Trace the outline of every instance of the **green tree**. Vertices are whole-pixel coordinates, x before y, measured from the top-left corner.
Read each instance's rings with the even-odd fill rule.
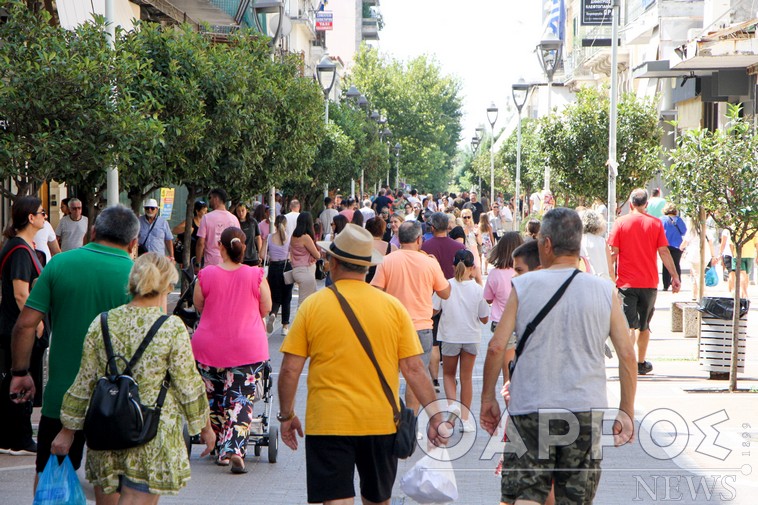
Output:
[[[735,255],[739,265],[741,258],[741,250],[745,244],[755,239],[758,229],[758,176],[758,138],[749,121],[741,116],[741,105],[728,104],[728,122],[724,129],[713,131],[701,129],[685,131],[678,139],[678,147],[671,152],[672,164],[665,172],[666,181],[671,189],[671,194],[683,205],[691,209],[703,209],[711,214],[718,226],[728,230],[735,246]],[[733,344],[729,390],[735,392],[737,383],[737,359],[740,310],[733,310]],[[734,296],[734,307],[740,307],[740,276],[737,274]]]
[[[21,2],[13,2],[8,5],[10,15],[7,23],[0,25],[0,106],[7,124],[0,138],[0,177],[13,180],[17,189],[16,194],[1,188],[3,195],[11,198],[29,193],[40,183],[46,180],[63,181],[77,186],[79,193],[92,209],[105,179],[105,168],[114,163],[120,149],[132,140],[134,111],[130,99],[114,100],[114,84],[132,71],[131,62],[114,59],[104,37],[104,23],[101,17],[70,32],[49,24],[50,18],[46,11],[32,12]]]
[[[541,124],[540,147],[551,170],[551,189],[555,195],[564,195],[570,203],[585,204],[594,198],[607,199],[608,118],[609,98],[604,91],[588,88],[577,93],[577,101],[559,112],[545,117]],[[663,167],[660,142],[662,131],[658,124],[658,114],[652,101],[639,101],[632,93],[621,97],[618,110],[618,150],[619,174],[617,180],[617,195],[628,195],[634,188],[645,184]]]
[[[402,62],[380,54],[376,49],[363,45],[356,56],[353,71],[348,78],[348,84],[355,84],[370,100],[372,109],[387,111],[393,136],[392,143],[399,142],[402,147],[400,154],[400,177],[410,183],[430,191],[444,190],[450,178],[461,130],[461,110],[460,81],[454,77],[443,75],[438,62],[427,56],[420,56],[407,62]]]
[[[522,118],[521,168],[521,191],[528,196],[532,192],[540,190],[544,184],[545,155],[540,148],[540,123],[538,119]],[[509,181],[503,188],[497,187],[511,194],[515,194],[515,185],[517,154],[517,132],[515,128],[495,156],[496,180]]]

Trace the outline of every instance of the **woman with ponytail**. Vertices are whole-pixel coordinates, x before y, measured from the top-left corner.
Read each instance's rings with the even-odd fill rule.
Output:
[[[30,293],[33,281],[39,276],[42,267],[34,250],[34,236],[45,224],[45,212],[38,197],[26,196],[17,199],[12,208],[12,221],[3,234],[6,240],[0,256],[2,288],[0,306],[0,369],[10,371],[12,359],[10,342],[12,329]],[[16,454],[32,454],[36,452],[36,444],[32,437],[31,417],[33,402],[17,404],[9,399],[10,372],[9,377],[3,381],[0,390],[0,451]],[[42,357],[47,346],[44,325],[40,323],[32,356],[30,372],[39,388],[34,399],[41,399]]]
[[[442,311],[437,338],[441,343],[441,352],[443,364],[443,377],[445,394],[451,404],[452,411],[460,415],[463,432],[475,432],[475,424],[470,412],[473,392],[472,381],[472,374],[481,339],[481,324],[488,322],[489,307],[483,296],[483,289],[475,280],[476,270],[475,255],[467,249],[461,249],[454,255],[455,278],[450,280],[451,290],[449,299],[443,300],[435,294],[433,298],[433,307],[436,313]],[[461,390],[460,401],[463,406],[462,413],[457,403],[456,377],[460,361],[460,380]]]
[[[253,401],[256,389],[255,379],[265,361],[269,360],[268,343],[263,319],[271,309],[271,293],[262,268],[244,265],[246,236],[240,228],[230,227],[222,232],[219,243],[222,264],[205,267],[199,272],[194,294],[194,305],[201,314],[199,325],[193,336],[192,345],[196,361],[205,385],[211,413],[211,423],[216,436],[217,465],[231,467],[232,474],[246,473],[244,460],[250,425],[253,418]]]
[[[274,325],[277,313],[281,307],[282,334],[286,335],[289,327],[293,284],[286,284],[284,280],[284,271],[288,269],[290,242],[287,235],[287,218],[283,215],[278,215],[275,220],[274,229],[269,237],[267,254],[269,259],[269,266],[267,279],[271,290],[272,306],[266,320],[266,330],[269,335],[274,331]]]

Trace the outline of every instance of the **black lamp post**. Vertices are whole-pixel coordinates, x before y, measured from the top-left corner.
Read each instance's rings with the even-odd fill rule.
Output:
[[[558,39],[549,39],[541,41],[537,48],[539,61],[542,68],[547,77],[548,84],[547,87],[548,115],[551,111],[551,96],[552,80],[555,72],[559,65],[562,55],[563,42]],[[550,185],[550,168],[546,163],[545,167],[544,184],[545,192],[549,191]]]
[[[521,149],[522,131],[521,116],[522,110],[527,100],[532,86],[524,82],[521,78],[520,81],[512,85],[512,96],[518,112],[517,147],[517,160],[516,171],[515,192],[516,196],[515,201],[515,210],[514,223],[517,231],[520,230],[521,210]]]
[[[492,140],[490,148],[491,167],[490,180],[491,191],[490,200],[490,206],[494,201],[494,141],[495,143],[494,134],[494,126],[498,117],[498,109],[493,102],[487,109],[487,118],[491,126]]]
[[[316,65],[316,77],[324,93],[325,99],[325,123],[328,124],[329,99],[329,95],[336,79],[336,65],[328,55],[324,55],[320,62]]]
[[[273,34],[268,46],[273,47],[279,38],[281,33],[284,16],[284,2],[281,0],[255,0],[253,4],[253,16],[254,22],[258,31],[263,34],[267,34],[267,30],[264,31],[263,20],[265,20],[268,28],[268,23],[274,20],[275,16],[278,16]]]

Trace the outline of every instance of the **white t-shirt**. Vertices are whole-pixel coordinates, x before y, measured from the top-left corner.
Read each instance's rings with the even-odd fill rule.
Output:
[[[725,229],[722,232],[721,236],[726,238],[726,241],[724,249],[722,253],[723,256],[734,256],[732,253],[732,244],[729,230]]]
[[[48,243],[56,240],[56,234],[51,224],[47,221],[45,221],[43,228],[38,231],[33,239],[36,250],[42,251],[45,255],[46,259],[46,263],[50,261],[51,257],[51,254]]]
[[[363,226],[365,229],[365,223],[370,219],[375,217],[376,215],[375,211],[373,209],[366,207],[359,209],[363,216]]]
[[[542,197],[540,193],[535,192],[530,196],[530,200],[532,204],[532,212],[536,213],[540,212],[542,205],[543,198]]]
[[[68,216],[64,216],[61,220],[56,230],[56,235],[61,238],[61,242],[60,246],[61,252],[72,250],[83,246],[83,240],[88,229],[88,218],[84,215],[78,221],[74,221]]]
[[[464,344],[471,343],[481,343],[481,322],[478,318],[487,317],[490,311],[489,306],[483,296],[483,288],[473,280],[460,282],[450,278],[451,292],[448,300],[442,300],[437,294],[433,294],[433,309],[442,311],[438,333],[438,340],[443,342]]]
[[[284,215],[287,221],[286,231],[287,233],[287,240],[290,239],[296,227],[296,222],[298,217],[300,213],[292,211]]]

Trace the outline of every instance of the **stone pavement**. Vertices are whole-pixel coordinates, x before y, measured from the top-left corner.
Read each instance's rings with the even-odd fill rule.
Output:
[[[758,288],[751,286],[753,308],[749,315],[747,363],[738,385],[744,392],[732,394],[722,392],[727,382],[710,380],[697,362],[697,339],[670,332],[670,307],[673,300],[687,301],[692,296],[686,278],[684,291],[677,295],[659,291],[648,358],[655,366],[653,373],[638,380],[635,422],[644,424],[636,442],[623,448],[607,448],[604,452],[603,475],[595,502],[603,505],[676,502],[686,504],[758,504],[758,469],[752,469],[758,459],[758,325]],[[192,458],[193,479],[178,496],[161,498],[161,504],[195,504],[228,503],[297,505],[306,503],[304,449],[294,452],[280,443],[278,463],[267,463],[267,449],[263,447],[261,457],[247,456],[248,475],[236,476],[198,456],[200,449],[196,446]],[[476,434],[474,446],[453,463],[460,493],[459,504],[497,504],[499,499],[499,479],[493,474],[499,456],[485,449],[494,446],[481,428]],[[33,458],[0,455],[0,505],[31,503],[31,486],[33,478]],[[609,383],[609,403],[612,407],[618,403],[618,373],[616,359],[607,360]],[[480,352],[474,374],[474,415],[478,414],[484,351]],[[273,367],[276,372],[282,359],[278,351],[282,339],[278,325],[270,340]],[[307,368],[300,382],[297,397],[297,412],[304,418]],[[396,484],[393,494],[393,504],[411,504]],[[411,459],[400,463],[398,478],[423,454],[419,450]],[[726,295],[723,285],[708,291],[706,295]],[[483,330],[482,351],[491,335]],[[453,442],[465,445],[458,434]]]

